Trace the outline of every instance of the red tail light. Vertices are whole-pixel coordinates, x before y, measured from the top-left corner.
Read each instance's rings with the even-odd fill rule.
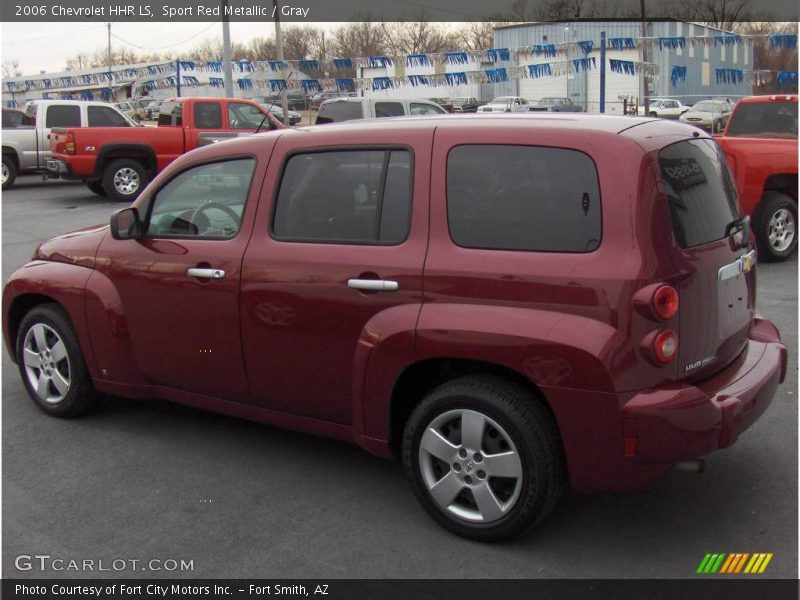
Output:
[[[670,319],[676,315],[679,307],[679,299],[677,291],[672,286],[666,285],[662,285],[655,290],[652,299],[652,308],[655,315],[660,319],[665,321]]]
[[[633,417],[625,417],[623,420],[623,429],[624,455],[627,457],[631,457],[636,456],[638,436],[638,420]]]
[[[64,146],[64,150],[65,154],[69,154],[71,155],[76,154],[76,147],[74,139],[74,135],[71,133],[67,133],[67,139]]]
[[[658,363],[662,364],[666,364],[674,360],[678,352],[678,337],[676,333],[670,330],[663,330],[655,336],[653,343],[653,353]]]

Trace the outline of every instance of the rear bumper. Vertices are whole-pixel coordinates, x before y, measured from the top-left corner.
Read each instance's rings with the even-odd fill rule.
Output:
[[[46,170],[56,176],[67,176],[71,174],[71,169],[69,164],[63,161],[56,159],[48,159],[46,162]]]
[[[787,367],[787,352],[776,327],[767,320],[755,318],[747,345],[735,361],[706,380],[694,384],[676,383],[630,394],[598,394],[589,399],[577,395],[575,391],[553,392],[553,406],[561,431],[573,486],[579,489],[598,491],[634,491],[649,488],[679,462],[700,457],[718,449],[728,447],[767,410],[780,383],[784,380]],[[582,419],[575,428],[576,418]]]

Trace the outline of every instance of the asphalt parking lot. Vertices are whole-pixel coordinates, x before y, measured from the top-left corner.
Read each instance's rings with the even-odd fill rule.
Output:
[[[78,420],[48,418],[27,398],[16,368],[3,351],[2,379],[3,571],[4,577],[82,576],[320,578],[541,578],[545,577],[690,578],[707,552],[769,552],[775,555],[763,577],[796,578],[798,561],[797,255],[785,263],[758,265],[758,309],[779,326],[790,353],[790,370],[770,409],[734,446],[707,457],[707,471],[701,475],[673,472],[654,491],[635,495],[567,493],[553,515],[536,529],[512,543],[486,545],[457,538],[436,525],[417,504],[399,464],[376,458],[348,445],[165,403],[106,398],[101,410]],[[53,235],[106,220],[119,205],[90,193],[84,186],[20,176],[16,188],[2,194],[2,280],[30,257],[37,243]],[[193,560],[193,572],[93,572],[18,571],[13,563],[19,554],[45,554],[70,560]]]

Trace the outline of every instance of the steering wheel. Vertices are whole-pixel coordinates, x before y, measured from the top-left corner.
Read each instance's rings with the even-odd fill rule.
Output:
[[[203,213],[209,209],[217,209],[226,214],[238,228],[239,220],[240,217],[227,205],[217,202],[208,202],[201,205],[193,211],[189,220],[191,224],[198,228],[198,233],[200,230],[200,226],[199,219],[202,214],[205,223],[202,224],[206,226],[202,229],[206,230],[210,224],[210,220]]]

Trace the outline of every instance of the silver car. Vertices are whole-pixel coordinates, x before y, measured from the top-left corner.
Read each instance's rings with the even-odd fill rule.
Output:
[[[697,103],[679,117],[679,120],[688,124],[694,125],[712,133],[721,132],[724,128],[733,109],[733,105],[727,100],[704,100]]]

